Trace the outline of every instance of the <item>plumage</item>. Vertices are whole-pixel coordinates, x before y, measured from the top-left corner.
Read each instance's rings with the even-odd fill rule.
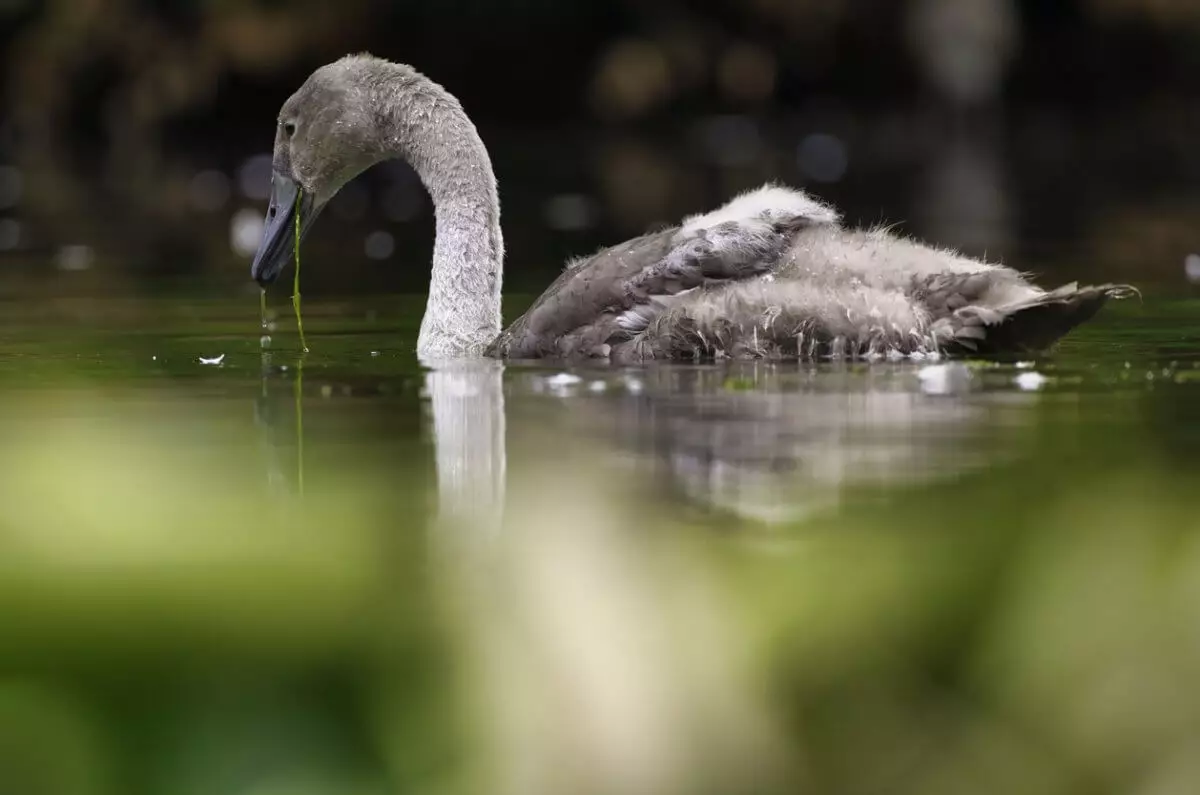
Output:
[[[1132,287],[1110,284],[1042,290],[1015,270],[918,243],[883,229],[846,229],[835,209],[801,191],[771,184],[740,195],[713,211],[685,218],[678,226],[646,234],[571,263],[522,317],[500,332],[500,293],[503,253],[497,188],[486,149],[457,99],[414,69],[368,56],[351,56],[317,70],[281,110],[275,150],[275,184],[264,240],[251,271],[264,284],[276,278],[287,258],[274,218],[296,211],[304,229],[343,184],[377,161],[401,157],[414,166],[435,202],[437,227],[431,288],[417,349],[423,358],[482,354],[507,358],[607,358],[630,363],[649,359],[766,358],[894,358],[935,353],[1003,353],[1041,350],[1090,317],[1109,299],[1134,294]],[[311,206],[289,204],[307,195]]]

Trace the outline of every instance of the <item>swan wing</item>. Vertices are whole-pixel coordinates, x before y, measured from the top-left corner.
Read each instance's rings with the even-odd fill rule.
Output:
[[[663,312],[697,288],[738,282],[762,275],[776,267],[797,231],[814,222],[806,216],[785,216],[753,223],[728,219],[710,227],[682,226],[651,234],[602,251],[585,260],[569,266],[524,315],[501,334],[488,353],[510,358],[536,358],[546,356],[608,356],[611,346],[642,332]]]

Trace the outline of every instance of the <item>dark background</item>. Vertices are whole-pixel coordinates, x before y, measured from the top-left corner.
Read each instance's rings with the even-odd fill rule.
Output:
[[[415,65],[460,97],[492,152],[500,182],[510,290],[537,290],[564,259],[723,201],[739,190],[776,178],[838,203],[853,223],[898,223],[904,232],[1061,277],[1121,278],[1174,291],[1188,289],[1188,256],[1200,247],[1195,230],[1200,151],[1200,4],[1190,0],[716,0],[435,0],[409,1],[0,0],[0,110],[0,290],[99,292],[178,288],[223,292],[248,282],[248,253],[264,203],[276,109],[313,69],[348,52],[365,51]],[[387,164],[362,177],[338,198],[305,245],[314,266],[305,270],[306,292],[420,291],[424,284],[432,241],[431,208],[418,182],[403,164]]]

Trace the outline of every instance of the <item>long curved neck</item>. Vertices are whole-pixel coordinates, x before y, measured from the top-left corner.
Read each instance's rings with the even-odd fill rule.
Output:
[[[503,247],[497,186],[488,151],[457,99],[440,86],[412,70],[402,70],[379,88],[387,93],[376,106],[383,109],[389,139],[397,155],[410,162],[433,199],[436,216],[436,233],[429,295],[416,349],[419,359],[479,355],[500,333]]]

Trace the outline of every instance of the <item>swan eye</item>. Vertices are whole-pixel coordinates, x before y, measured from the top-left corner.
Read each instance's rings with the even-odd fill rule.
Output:
[[[293,121],[283,122],[282,125],[286,137],[291,138],[293,137],[296,131],[296,125]]]

